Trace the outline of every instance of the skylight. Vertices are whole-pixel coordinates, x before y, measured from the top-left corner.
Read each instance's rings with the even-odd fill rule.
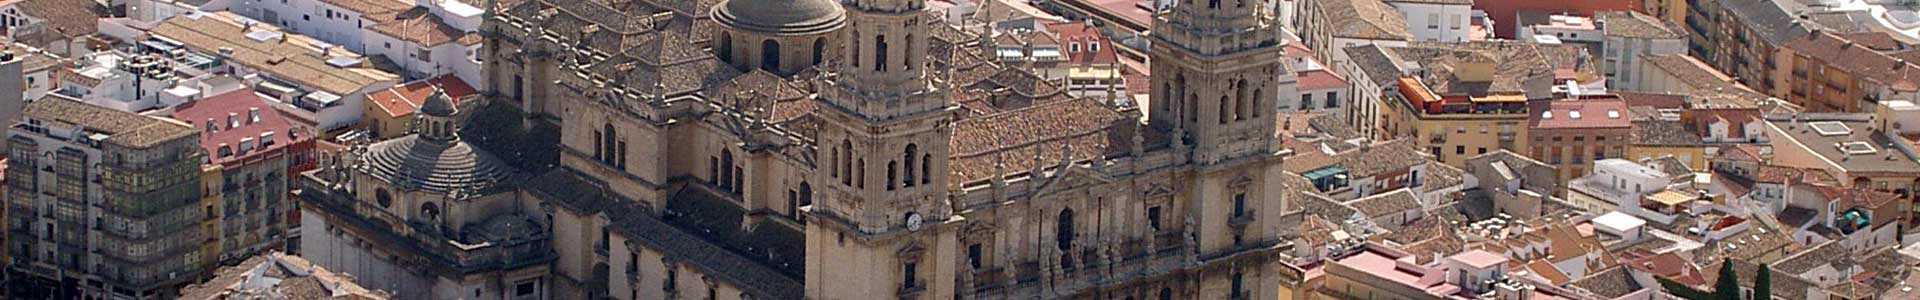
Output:
[[[1868,155],[1876,153],[1875,148],[1870,143],[1859,141],[1855,141],[1851,142],[1846,142],[1838,145],[1841,151],[1851,155]]]
[[[1851,134],[1851,130],[1843,123],[1831,121],[1824,122],[1812,122],[1808,124],[1815,131],[1822,136],[1839,136]]]

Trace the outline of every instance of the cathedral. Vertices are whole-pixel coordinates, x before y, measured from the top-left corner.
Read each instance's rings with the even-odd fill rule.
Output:
[[[452,110],[424,114],[414,136],[365,147],[367,153],[326,169],[354,182],[332,184],[310,173],[304,186],[341,195],[340,212],[309,211],[330,220],[385,206],[389,188],[416,192],[396,207],[441,202],[433,209],[394,210],[405,226],[432,233],[403,236],[423,245],[476,228],[538,228],[540,232],[455,241],[549,247],[551,254],[482,261],[472,249],[436,249],[420,259],[383,259],[378,248],[344,258],[343,264],[378,265],[439,276],[421,296],[438,298],[499,293],[523,299],[1274,299],[1300,280],[1299,269],[1285,263],[1294,246],[1283,238],[1299,215],[1283,185],[1275,112],[1276,75],[1285,72],[1280,24],[1248,0],[1190,0],[1156,15],[1153,33],[1151,97],[1147,105],[1070,96],[1061,84],[990,60],[991,30],[961,28],[927,10],[926,0],[494,0],[482,30],[487,103],[514,110],[526,128],[556,128],[558,165],[545,170],[511,170],[483,151],[462,154],[462,175],[396,173],[383,165],[446,165],[441,156],[404,154],[401,149],[464,147],[448,125]],[[441,260],[475,263],[441,273],[423,265]],[[486,190],[451,189],[436,182],[485,182]],[[365,234],[329,223],[302,226],[325,228],[334,236]],[[375,221],[340,226],[395,226]]]

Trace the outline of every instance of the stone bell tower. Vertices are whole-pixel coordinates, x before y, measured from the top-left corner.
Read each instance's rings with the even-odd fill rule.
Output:
[[[1268,152],[1274,130],[1274,100],[1277,96],[1277,73],[1287,71],[1283,62],[1282,37],[1276,19],[1263,13],[1257,0],[1184,0],[1169,11],[1158,14],[1153,28],[1151,56],[1152,83],[1150,122],[1155,128],[1182,133],[1184,142],[1194,148],[1194,161],[1209,164]]]
[[[830,183],[816,189],[815,204],[807,208],[807,252],[816,254],[807,260],[806,294],[809,299],[944,299],[952,297],[957,268],[955,226],[960,221],[948,203],[947,169],[948,145],[958,110],[949,97],[946,85],[927,76],[928,28],[940,22],[925,12],[925,0],[849,0],[840,2],[846,13],[847,26],[839,31],[842,47],[832,75],[821,84],[816,115],[823,122],[815,137],[817,159],[812,182]]]

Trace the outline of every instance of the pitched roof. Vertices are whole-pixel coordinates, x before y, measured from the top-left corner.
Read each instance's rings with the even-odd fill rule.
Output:
[[[331,66],[328,62],[333,57],[322,57],[323,50],[313,48],[312,38],[293,34],[282,33],[282,37],[264,40],[252,39],[232,12],[219,12],[209,14],[176,16],[157,25],[150,33],[180,42],[188,48],[200,53],[217,53],[222,49],[230,49],[233,53],[228,61],[261,71],[274,77],[342,96],[348,95],[374,84],[395,79],[396,75],[369,68]],[[334,56],[358,57],[344,49],[328,50]],[[254,24],[254,31],[279,31],[267,24]]]
[[[443,90],[455,104],[469,96],[478,94],[474,88],[455,76],[449,74],[404,84],[384,90],[368,93],[367,101],[375,104],[377,108],[392,117],[398,118],[408,116],[417,111],[423,102],[433,91],[436,86]]]
[[[1402,169],[1410,168],[1430,162],[1429,154],[1418,149],[1409,138],[1377,143],[1360,149],[1339,154],[1342,164],[1348,171],[1357,176],[1369,176]]]
[[[1087,97],[1037,104],[1030,107],[963,119],[955,124],[949,146],[952,154],[950,158],[951,184],[957,186],[963,183],[1009,173],[1030,170],[1036,157],[1042,157],[1041,163],[1058,163],[1063,147],[1070,146],[1073,158],[1077,160],[1094,158],[1106,151],[1121,151],[1122,147],[1108,147],[1113,127],[1132,119],[1099,100]],[[996,164],[1004,164],[1005,168],[996,172]]]
[[[295,137],[310,138],[312,134],[301,128],[297,128],[285,119],[278,109],[250,89],[241,89],[182,104],[175,107],[172,117],[196,125],[200,132],[200,144],[210,161],[216,163],[228,163],[262,155],[293,144]],[[251,139],[257,146],[249,151],[238,151],[243,139]],[[230,147],[231,155],[221,155],[221,147]],[[239,127],[231,126],[235,121],[227,119],[231,116],[238,118]],[[213,131],[209,126],[218,128]]]
[[[1811,59],[1824,61],[1830,66],[1890,87],[1898,91],[1920,91],[1920,67],[1914,64],[1873,49],[1864,44],[1856,42],[1832,33],[1823,31],[1786,41],[1783,46]]]
[[[1677,39],[1685,37],[1684,33],[1678,31],[1681,27],[1656,17],[1635,11],[1601,11],[1595,13],[1594,19],[1603,23],[1605,35],[1635,38],[1662,39]]]
[[[437,15],[431,13],[423,7],[392,14],[388,17],[371,17],[365,18],[376,23],[367,27],[377,33],[423,47],[432,47],[451,42],[458,41],[470,35],[477,39],[477,33],[464,32],[447,24]]]
[[[1642,57],[1647,61],[1646,65],[1652,66],[1677,79],[1678,83],[1691,87],[1690,97],[1706,103],[1725,106],[1744,107],[1759,107],[1759,102],[1768,100],[1770,97],[1735,81],[1729,76],[1691,56],[1683,55],[1654,55]]]
[[[335,6],[343,9],[361,14],[363,18],[373,15],[385,13],[392,13],[409,9],[415,7],[413,1],[393,0],[322,0],[321,2]]]
[[[142,149],[173,140],[193,137],[197,132],[192,126],[174,120],[131,113],[88,104],[52,93],[40,99],[27,103],[22,110],[22,117],[38,120],[45,124],[57,124],[63,126],[83,127],[90,132],[95,132],[108,135],[104,142],[122,145],[131,148]]]
[[[21,0],[14,5],[25,15],[46,20],[51,24],[50,28],[60,36],[69,37],[74,37],[90,35],[98,32],[97,21],[101,16],[95,13],[96,2],[88,1],[60,0]]]
[[[1339,75],[1326,69],[1319,69],[1299,73],[1297,81],[1297,90],[1303,91],[1336,88],[1343,88],[1347,86],[1346,79]]]
[[[1331,23],[1332,32],[1337,37],[1376,40],[1409,40],[1414,37],[1408,30],[1407,24],[1401,12],[1380,0],[1330,0],[1318,6],[1325,10],[1324,14]]]
[[[1379,218],[1414,210],[1419,209],[1421,205],[1417,196],[1409,189],[1402,188],[1389,192],[1369,196],[1353,200],[1346,203],[1369,218]]]
[[[1631,122],[1625,102],[1615,99],[1587,99],[1583,100],[1557,101],[1534,101],[1530,103],[1529,128],[1540,129],[1588,129],[1625,128],[1630,126]]]
[[[1588,275],[1589,276],[1570,282],[1571,286],[1607,299],[1615,299],[1644,289],[1625,267],[1616,267]]]
[[[1784,41],[1797,38],[1810,32],[1809,26],[1799,21],[1796,15],[1810,10],[1805,3],[1798,1],[1724,1],[1720,3],[1724,10],[1729,11],[1745,25],[1751,32],[1755,32],[1763,40],[1773,45],[1779,45]]]

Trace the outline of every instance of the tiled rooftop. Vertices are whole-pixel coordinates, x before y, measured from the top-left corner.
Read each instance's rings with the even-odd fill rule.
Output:
[[[194,137],[197,132],[192,126],[175,120],[141,115],[88,104],[62,96],[50,93],[46,97],[27,103],[22,110],[22,118],[37,120],[43,124],[84,127],[88,130],[108,135],[104,142],[122,145],[131,148],[141,149],[177,139]]]
[[[1594,19],[1604,23],[1606,35],[1634,38],[1665,39],[1680,39],[1685,37],[1682,27],[1650,15],[1634,11],[1603,11],[1595,13]]]
[[[435,87],[439,87],[457,104],[469,96],[478,94],[476,90],[459,78],[449,74],[396,86],[385,90],[377,91],[367,94],[367,101],[376,105],[392,117],[404,117],[412,115],[433,91]]]
[[[281,33],[282,37],[264,40],[247,37],[249,33],[241,23],[243,18],[228,11],[219,13],[183,15],[168,19],[151,30],[152,34],[181,42],[188,48],[201,53],[217,53],[222,49],[231,49],[233,53],[229,62],[260,70],[275,77],[338,95],[345,96],[380,82],[395,80],[395,75],[368,68],[331,66],[328,62],[332,58],[321,54],[328,53],[336,57],[359,57],[344,49],[325,50],[313,48],[318,40],[295,34]],[[253,31],[279,31],[267,24],[255,24]]]
[[[247,160],[293,144],[296,138],[311,139],[313,134],[306,129],[294,126],[284,118],[279,110],[273,108],[269,102],[249,89],[241,89],[182,104],[174,108],[173,118],[193,124],[195,129],[200,131],[200,146],[205,150],[210,161],[216,163],[223,163]],[[255,145],[251,151],[241,151],[243,138]],[[222,152],[223,147],[230,148]],[[228,156],[221,153],[233,153]]]

